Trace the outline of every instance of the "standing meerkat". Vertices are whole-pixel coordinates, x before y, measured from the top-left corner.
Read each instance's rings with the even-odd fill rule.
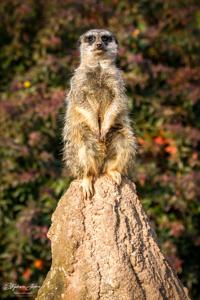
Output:
[[[81,184],[83,191],[84,197],[90,197],[93,193],[93,181],[101,174],[106,174],[112,178],[117,185],[120,185],[122,175],[126,175],[132,164],[136,149],[136,141],[130,124],[130,120],[128,114],[128,103],[120,70],[116,66],[115,61],[118,51],[118,43],[114,35],[106,30],[94,29],[88,31],[80,37],[80,64],[71,80],[71,87],[67,97],[67,107],[63,132],[64,148],[64,160],[73,177],[82,179]]]

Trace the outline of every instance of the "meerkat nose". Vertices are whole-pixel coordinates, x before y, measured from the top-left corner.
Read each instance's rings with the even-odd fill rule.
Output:
[[[103,44],[101,43],[97,43],[96,46],[98,49],[102,49],[103,48]]]

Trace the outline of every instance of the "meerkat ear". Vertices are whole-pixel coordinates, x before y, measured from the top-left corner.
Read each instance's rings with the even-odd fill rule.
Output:
[[[77,47],[80,47],[81,43],[81,38],[80,36],[77,42]]]
[[[113,37],[117,45],[119,45],[119,43],[115,35],[113,35]]]

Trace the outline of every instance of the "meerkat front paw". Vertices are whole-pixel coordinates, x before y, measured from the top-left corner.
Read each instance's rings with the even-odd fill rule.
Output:
[[[112,170],[106,172],[108,176],[110,176],[117,185],[120,185],[121,183],[122,178],[121,180],[121,175],[118,171]]]
[[[91,177],[86,177],[82,179],[81,185],[83,193],[84,198],[87,199],[91,198],[93,195],[94,194],[93,181]]]
[[[108,132],[108,129],[104,128],[102,128],[100,134],[100,141],[103,141],[105,138]]]

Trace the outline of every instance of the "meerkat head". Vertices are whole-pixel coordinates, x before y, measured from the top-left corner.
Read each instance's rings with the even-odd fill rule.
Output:
[[[118,43],[114,34],[107,30],[101,29],[93,29],[88,31],[82,35],[81,36],[79,40],[81,58],[81,62],[87,64],[98,62],[102,60],[105,60],[114,61],[117,55],[118,51]]]

